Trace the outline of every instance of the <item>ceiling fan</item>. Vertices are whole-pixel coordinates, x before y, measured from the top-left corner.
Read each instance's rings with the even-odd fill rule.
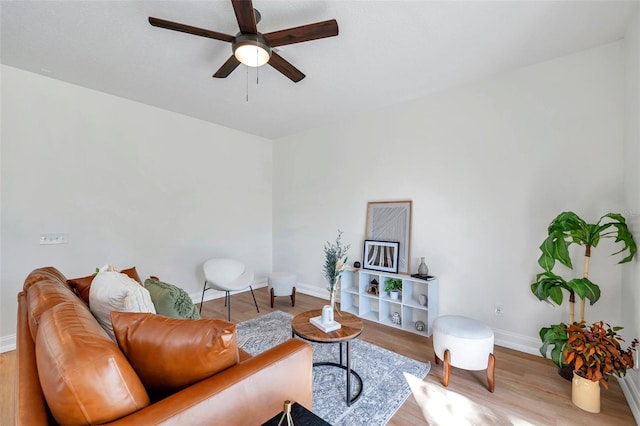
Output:
[[[286,45],[330,37],[338,35],[338,26],[337,21],[333,19],[263,34],[257,31],[257,25],[261,17],[260,13],[254,9],[251,0],[231,0],[240,31],[234,36],[214,31],[152,17],[149,17],[149,23],[153,26],[223,41],[231,43],[233,54],[215,73],[212,77],[219,78],[225,78],[242,63],[249,66],[257,67],[267,63],[294,82],[298,82],[305,77],[303,73],[275,52],[273,48]]]

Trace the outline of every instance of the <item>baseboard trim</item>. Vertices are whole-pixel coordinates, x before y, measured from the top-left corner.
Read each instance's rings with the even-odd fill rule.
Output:
[[[321,288],[317,286],[313,286],[300,283],[296,283],[296,292],[298,292],[311,296],[326,300],[329,300],[329,292],[325,288]],[[339,293],[337,297],[339,299]]]
[[[619,378],[618,381],[634,417],[637,424],[640,424],[640,393],[638,388],[633,380],[629,376],[629,374],[636,374],[632,371],[627,374],[624,378]]]
[[[499,329],[493,329],[496,345],[533,355],[541,356],[539,349],[541,345],[540,339],[538,339]]]
[[[0,353],[2,353],[12,351],[16,349],[16,335],[14,334],[12,335],[4,336],[0,337]]]

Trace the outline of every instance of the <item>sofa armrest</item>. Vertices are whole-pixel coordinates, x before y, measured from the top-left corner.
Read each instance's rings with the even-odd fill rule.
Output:
[[[36,363],[35,346],[29,328],[26,295],[23,291],[18,296],[18,306],[16,340],[16,369],[15,392],[15,425],[47,425],[52,420],[41,389]]]
[[[282,410],[284,400],[292,400],[312,410],[312,346],[300,340],[291,339],[279,345],[178,392],[154,404],[110,424],[118,425],[162,424],[191,425],[205,424],[210,425],[251,425],[262,424]]]

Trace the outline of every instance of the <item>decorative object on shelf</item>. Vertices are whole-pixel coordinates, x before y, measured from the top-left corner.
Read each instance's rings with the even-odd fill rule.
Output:
[[[411,226],[412,201],[397,201],[369,202],[367,206],[366,239],[382,241],[395,241],[399,242],[399,247],[398,268],[396,272],[408,274],[410,270]]]
[[[401,317],[399,313],[398,312],[394,312],[392,315],[391,319],[392,323],[399,325],[401,325]]]
[[[379,285],[378,281],[374,278],[370,283],[368,288],[367,291],[368,294],[377,295],[375,296],[379,295]]]
[[[567,339],[564,351],[564,357],[567,364],[575,362],[574,377],[572,381],[572,402],[581,409],[594,413],[600,412],[600,386],[591,386],[579,379],[585,379],[608,389],[607,381],[613,375],[620,378],[626,374],[626,369],[634,367],[633,353],[638,345],[638,339],[634,339],[628,349],[623,349],[619,342],[624,340],[617,333],[623,327],[613,327],[601,321],[588,325],[583,321],[579,323],[573,323],[566,328]]]
[[[420,305],[425,306],[427,306],[428,302],[428,298],[426,294],[420,294],[419,297],[419,301]]]
[[[338,229],[338,235],[334,244],[327,242],[324,247],[325,257],[325,263],[323,269],[326,278],[329,283],[328,290],[330,294],[330,305],[332,309],[335,309],[336,292],[339,285],[341,275],[344,270],[347,259],[346,254],[350,247],[350,244],[342,245],[341,238],[343,232]]]
[[[411,274],[411,278],[412,277],[424,280],[430,280],[434,278],[434,276],[430,275],[423,275],[419,274],[415,273],[417,274]]]
[[[361,263],[359,261],[355,261],[353,264],[353,267],[357,269],[360,268],[361,268]]]
[[[389,278],[385,283],[385,291],[388,292],[392,300],[398,300],[400,292],[402,289],[402,278]]]
[[[429,272],[428,268],[425,262],[425,257],[421,257],[421,262],[418,268],[418,274],[422,276],[428,276],[428,272]]]
[[[415,329],[418,331],[424,331],[425,327],[425,323],[422,321],[416,321],[415,324]]]
[[[398,272],[398,265],[399,243],[390,241],[365,240],[364,245],[364,268],[372,270],[396,273]]]

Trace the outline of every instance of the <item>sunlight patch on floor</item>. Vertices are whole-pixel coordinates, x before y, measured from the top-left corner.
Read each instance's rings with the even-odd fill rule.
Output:
[[[438,384],[430,383],[408,373],[403,373],[410,387],[413,395],[429,425],[484,425],[488,424],[510,426],[533,426],[532,423],[512,415],[503,415],[494,411],[490,408],[477,404],[461,394],[451,391]]]

